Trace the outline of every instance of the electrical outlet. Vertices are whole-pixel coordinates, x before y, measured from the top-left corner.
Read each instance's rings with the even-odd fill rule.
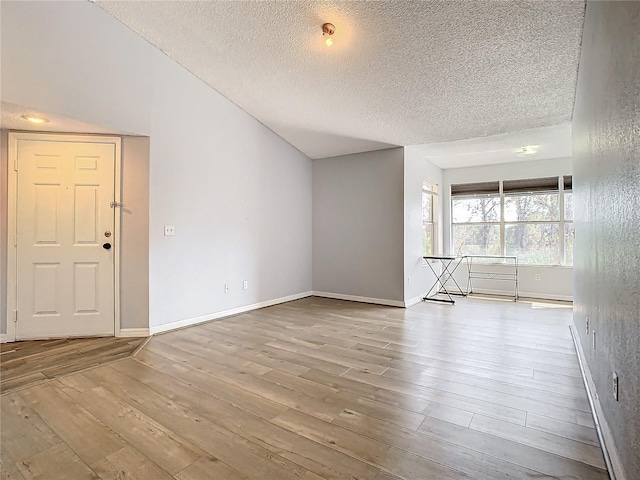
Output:
[[[243,289],[246,290],[248,289],[248,281],[246,280],[244,281],[243,282]]]
[[[614,398],[617,402],[619,399],[619,380],[618,375],[614,370],[613,377],[613,392]]]
[[[541,280],[541,275],[539,274],[535,274],[535,280],[537,281]]]
[[[590,318],[588,317],[586,317],[586,334],[589,335],[590,328]]]
[[[596,347],[596,332],[594,329],[592,332],[592,342],[593,348],[595,351]]]
[[[229,292],[229,288],[228,284],[225,284],[224,287],[224,292],[227,293]]]
[[[175,234],[175,227],[172,225],[165,225],[164,228],[164,236],[174,236]]]

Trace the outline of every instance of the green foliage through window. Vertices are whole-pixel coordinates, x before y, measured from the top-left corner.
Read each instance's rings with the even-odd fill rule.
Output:
[[[573,205],[571,189],[571,177],[511,181],[504,184],[505,193],[494,184],[484,183],[456,185],[452,187],[451,219],[452,225],[453,253],[457,255],[517,255],[519,263],[537,265],[572,265],[574,232],[573,221]],[[559,181],[565,186],[566,190],[560,188]],[[479,187],[474,193],[474,185]]]

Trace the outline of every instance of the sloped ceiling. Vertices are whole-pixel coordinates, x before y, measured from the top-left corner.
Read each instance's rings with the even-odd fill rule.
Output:
[[[562,124],[571,121],[585,6],[584,1],[333,1],[115,1],[97,0],[97,4],[310,157],[319,158],[390,147],[453,141]],[[333,47],[325,47],[320,26],[326,21],[336,25]]]

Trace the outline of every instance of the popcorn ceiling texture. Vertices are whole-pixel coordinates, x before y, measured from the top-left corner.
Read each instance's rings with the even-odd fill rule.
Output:
[[[583,1],[414,1],[348,2],[286,1],[142,2],[97,0],[97,4],[313,159],[395,146],[458,140],[571,122],[585,5]],[[320,28],[327,20],[336,26],[334,47],[325,47]]]

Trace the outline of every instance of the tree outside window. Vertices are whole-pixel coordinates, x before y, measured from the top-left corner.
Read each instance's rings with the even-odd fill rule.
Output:
[[[535,265],[572,265],[573,253],[573,209],[571,189],[571,176],[560,178],[556,177],[456,185],[452,185],[452,233],[454,253],[458,255],[498,255],[517,256],[520,263]]]
[[[499,181],[482,183],[452,186],[452,211],[453,255],[501,255],[501,236],[500,223],[502,218],[499,185]]]

